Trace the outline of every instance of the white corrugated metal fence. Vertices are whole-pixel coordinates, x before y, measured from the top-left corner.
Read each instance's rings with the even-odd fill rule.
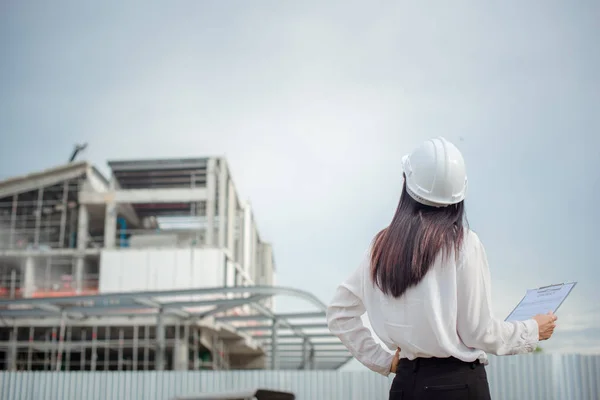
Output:
[[[346,372],[318,371],[181,371],[141,372],[0,372],[0,400],[109,400],[166,400],[178,395],[187,395],[204,392],[227,391],[257,388],[279,389],[294,392],[299,400],[387,400],[390,380],[368,371]],[[558,355],[537,355],[492,358],[488,373],[493,399],[516,400],[520,399],[561,400],[600,400],[600,356]]]

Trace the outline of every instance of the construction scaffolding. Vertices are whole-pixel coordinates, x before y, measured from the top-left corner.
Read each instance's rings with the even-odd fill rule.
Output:
[[[261,239],[250,203],[240,200],[225,159],[219,156],[187,159],[109,161],[110,179],[105,179],[96,168],[83,160],[0,182],[0,352],[3,368],[11,370],[139,370],[336,368],[348,360],[349,355],[338,340],[330,335],[325,326],[323,304],[305,292],[274,287],[275,264],[271,245]],[[299,315],[275,315],[273,298],[277,293],[302,297],[315,304],[319,312],[302,315],[309,320],[297,320]]]
[[[98,293],[100,278],[100,257],[103,250],[122,249],[186,249],[217,248],[225,251],[234,284],[273,284],[274,263],[271,246],[261,240],[250,206],[239,199],[225,160],[221,158],[199,158],[194,159],[119,161],[108,163],[112,171],[110,180],[105,179],[96,168],[84,162],[77,162],[0,182],[0,298],[39,297]]]

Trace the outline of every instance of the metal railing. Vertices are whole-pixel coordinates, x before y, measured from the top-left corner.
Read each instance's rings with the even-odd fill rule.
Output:
[[[73,296],[78,295],[88,295],[97,294],[99,289],[99,279],[98,274],[85,276],[82,280],[79,293],[76,283],[71,280],[51,281],[44,281],[41,285],[33,287],[28,296],[33,297]],[[9,299],[15,299],[23,297],[25,292],[21,285],[21,281],[17,278],[16,280],[4,282],[0,279],[0,298]]]

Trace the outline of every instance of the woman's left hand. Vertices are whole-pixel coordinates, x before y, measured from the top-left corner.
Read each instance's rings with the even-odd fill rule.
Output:
[[[392,373],[396,373],[396,370],[398,366],[400,354],[401,349],[399,348],[397,349],[391,364],[390,371]]]

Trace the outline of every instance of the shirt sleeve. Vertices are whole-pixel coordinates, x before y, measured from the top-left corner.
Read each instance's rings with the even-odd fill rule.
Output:
[[[500,355],[509,355],[533,352],[537,346],[539,340],[538,323],[534,320],[505,322],[494,317],[491,304],[491,281],[487,258],[484,247],[475,234],[471,232],[467,237],[468,243],[464,245],[465,251],[462,260],[458,267],[457,275],[458,309],[457,327],[459,335],[464,344],[472,348],[479,349],[491,354]]]
[[[327,310],[327,321],[329,329],[334,335],[338,337],[356,359],[368,368],[385,376],[389,375],[392,362],[394,355],[389,353],[379,344],[375,341],[370,331],[362,322],[362,316],[366,311],[363,301],[365,269],[369,267],[369,258],[368,255],[359,268],[343,283],[338,287],[332,300]]]

